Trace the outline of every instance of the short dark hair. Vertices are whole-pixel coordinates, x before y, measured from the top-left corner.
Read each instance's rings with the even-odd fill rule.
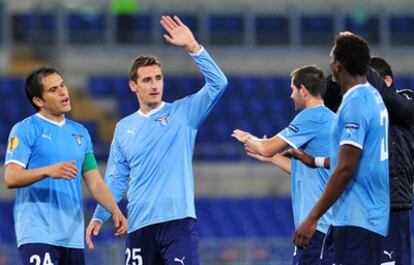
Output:
[[[318,96],[322,97],[325,93],[326,89],[325,79],[323,71],[319,67],[315,65],[307,65],[309,66],[304,66],[296,69],[292,71],[290,75],[292,79],[293,84],[298,88],[302,85],[306,87],[309,92],[314,96]]]
[[[391,67],[383,58],[379,57],[371,57],[370,64],[371,67],[383,78],[387,77],[385,76],[391,76],[389,77],[393,78],[393,73]]]
[[[33,102],[33,98],[36,97],[43,99],[43,91],[44,87],[43,86],[42,79],[47,76],[54,74],[60,74],[55,68],[47,66],[42,66],[40,67],[35,69],[26,77],[24,85],[25,87],[25,92],[28,99],[32,105],[36,110],[37,111],[39,111],[39,107]]]
[[[136,81],[138,77],[137,71],[140,67],[147,66],[158,65],[161,69],[161,64],[159,60],[155,56],[151,55],[142,55],[144,56],[140,56],[135,59],[132,64],[129,71],[129,80],[132,81]]]
[[[351,33],[341,34],[335,38],[335,45],[333,51],[333,59],[339,61],[344,67],[351,76],[355,76],[359,75],[362,76],[367,74],[368,69],[370,61],[370,50],[367,42],[361,37],[355,34]]]

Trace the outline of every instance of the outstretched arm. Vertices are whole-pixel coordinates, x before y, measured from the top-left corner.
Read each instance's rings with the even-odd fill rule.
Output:
[[[265,157],[269,157],[273,156],[277,153],[283,151],[288,145],[283,139],[276,135],[268,139],[264,139],[258,138],[254,136],[247,132],[237,129],[233,131],[232,136],[244,144],[247,152],[256,153],[261,155]]]
[[[293,157],[298,160],[300,161],[307,166],[311,168],[324,167],[322,168],[330,169],[330,158],[328,157],[314,157],[302,150],[293,148],[289,148],[291,149],[286,150],[283,152],[281,154],[287,157]]]

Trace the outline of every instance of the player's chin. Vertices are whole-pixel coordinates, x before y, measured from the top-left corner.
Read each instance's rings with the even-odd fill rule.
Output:
[[[62,113],[66,113],[71,111],[71,105],[69,104],[70,105],[66,105],[61,107],[61,111]]]

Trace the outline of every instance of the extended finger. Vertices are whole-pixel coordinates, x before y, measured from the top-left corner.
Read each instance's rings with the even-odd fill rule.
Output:
[[[171,26],[165,18],[164,15],[160,21],[160,23],[166,31],[170,34],[171,34],[174,28]]]
[[[184,24],[180,19],[178,16],[175,16],[173,17],[176,23],[180,26],[184,26]]]
[[[170,24],[172,28],[174,29],[179,26],[178,25],[170,16],[169,16],[166,16],[166,20],[169,22],[169,26]]]

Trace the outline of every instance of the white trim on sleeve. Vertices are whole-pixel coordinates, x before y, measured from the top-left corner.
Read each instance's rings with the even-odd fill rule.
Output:
[[[363,150],[363,146],[360,144],[353,141],[352,141],[346,140],[348,141],[344,141],[340,142],[340,145],[351,145],[356,147],[362,150]]]
[[[5,166],[11,163],[14,163],[23,167],[26,168],[26,164],[23,163],[17,160],[9,160],[5,162]]]
[[[298,147],[292,142],[288,140],[283,136],[279,133],[280,134],[275,135],[279,137],[291,146],[295,148],[296,149],[298,149]]]

